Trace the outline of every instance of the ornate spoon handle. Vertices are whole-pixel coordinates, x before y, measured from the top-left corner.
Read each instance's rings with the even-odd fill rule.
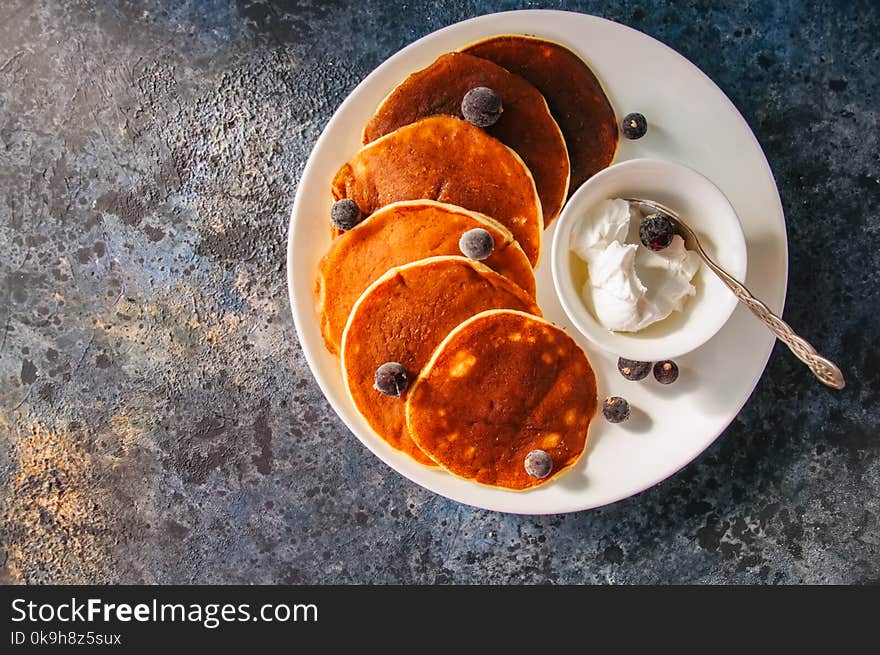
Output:
[[[797,334],[787,323],[777,316],[762,302],[753,296],[745,287],[716,264],[706,253],[693,230],[682,221],[674,211],[655,201],[636,198],[626,198],[629,202],[636,203],[662,213],[670,220],[676,233],[683,238],[688,249],[696,251],[707,265],[732,291],[740,302],[744,304],[803,362],[807,365],[818,379],[826,385],[835,389],[843,389],[845,385],[844,377],[838,367],[832,362],[818,353],[813,346]]]
[[[808,366],[817,378],[826,385],[835,389],[844,389],[845,381],[841,371],[834,363],[819,354],[811,344],[797,334],[787,323],[777,316],[762,302],[756,298],[740,283],[718,266],[700,248],[700,253],[709,267],[733,292],[741,303],[745,304],[779,339],[788,346],[792,353]]]

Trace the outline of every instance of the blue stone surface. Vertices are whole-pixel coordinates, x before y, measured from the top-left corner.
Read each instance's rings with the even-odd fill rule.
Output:
[[[209,1],[69,2],[6,0],[0,8],[0,533],[4,582],[295,583],[403,582],[566,583],[849,583],[880,582],[880,351],[878,347],[880,192],[878,3],[874,2],[675,1],[386,3]],[[791,273],[785,318],[841,364],[849,383],[842,394],[821,387],[782,345],[777,347],[750,402],[718,441],[685,470],[640,495],[596,511],[548,517],[509,516],[465,507],[425,491],[394,473],[362,447],[331,411],[308,370],[293,329],[283,275],[287,217],[306,158],[328,118],[355,84],[397,49],[436,29],[477,14],[524,7],[560,8],[597,14],[643,30],[684,54],[721,86],[751,124],[774,170],[788,219]]]

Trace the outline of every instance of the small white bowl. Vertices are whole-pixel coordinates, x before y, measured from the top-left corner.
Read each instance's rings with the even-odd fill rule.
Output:
[[[587,277],[587,264],[569,249],[571,231],[592,206],[606,199],[627,197],[654,200],[676,211],[682,220],[694,230],[707,254],[734,278],[744,282],[747,268],[747,253],[745,240],[737,214],[722,191],[703,175],[681,164],[661,160],[635,159],[613,165],[592,177],[572,195],[558,219],[552,244],[551,261],[553,281],[563,308],[575,326],[594,344],[617,356],[644,361],[654,361],[679,357],[701,346],[720,330],[734,310],[738,302],[733,293],[703,263],[694,278],[696,294],[686,300],[682,310],[638,332],[613,332],[602,326],[585,303],[581,292]]]

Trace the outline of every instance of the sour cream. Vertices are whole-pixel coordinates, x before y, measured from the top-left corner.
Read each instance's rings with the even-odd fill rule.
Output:
[[[612,331],[635,332],[666,318],[674,311],[680,311],[688,298],[697,292],[692,282],[700,266],[700,258],[696,253],[686,250],[682,238],[676,234],[668,248],[655,252],[641,245],[638,238],[638,226],[643,216],[624,199],[609,199],[591,208],[572,230],[570,247],[588,266],[588,278],[582,290],[584,299],[602,325]]]

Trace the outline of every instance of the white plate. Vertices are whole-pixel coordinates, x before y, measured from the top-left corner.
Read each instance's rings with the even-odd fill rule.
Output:
[[[713,180],[729,198],[741,219],[749,254],[747,286],[776,312],[781,312],[787,284],[787,244],[784,218],[775,182],[761,148],[744,119],[720,89],[696,67],[673,50],[636,30],[594,16],[558,11],[530,10],[489,15],[458,23],[424,37],[392,56],[361,82],[337,110],[319,138],[303,172],[291,216],[288,246],[288,284],[293,315],[303,352],[322,391],[339,416],[367,448],[399,473],[428,489],[463,503],[498,511],[533,514],[558,513],[593,508],[631,496],[665,479],[687,464],[714,441],[739,412],[762,374],[773,345],[773,337],[745,308],[739,307],[722,330],[703,347],[678,360],[682,372],[677,383],[664,387],[650,377],[642,382],[628,382],[616,371],[616,359],[594,347],[570,325],[556,297],[550,273],[550,252],[545,252],[537,272],[538,300],[546,318],[568,330],[584,346],[597,372],[600,396],[622,395],[636,408],[630,421],[613,426],[599,416],[592,424],[586,453],[573,469],[556,481],[532,491],[517,493],[481,486],[423,466],[391,448],[370,430],[345,392],[338,361],[325,350],[315,313],[312,292],[318,260],[329,245],[330,184],[335,171],[359,149],[362,128],[382,99],[407,75],[428,65],[440,55],[493,35],[505,33],[530,34],[563,43],[585,58],[602,82],[618,116],[641,110],[650,122],[647,136],[637,141],[621,141],[616,162],[638,157],[668,158],[689,165]],[[544,244],[552,242],[552,225]]]

